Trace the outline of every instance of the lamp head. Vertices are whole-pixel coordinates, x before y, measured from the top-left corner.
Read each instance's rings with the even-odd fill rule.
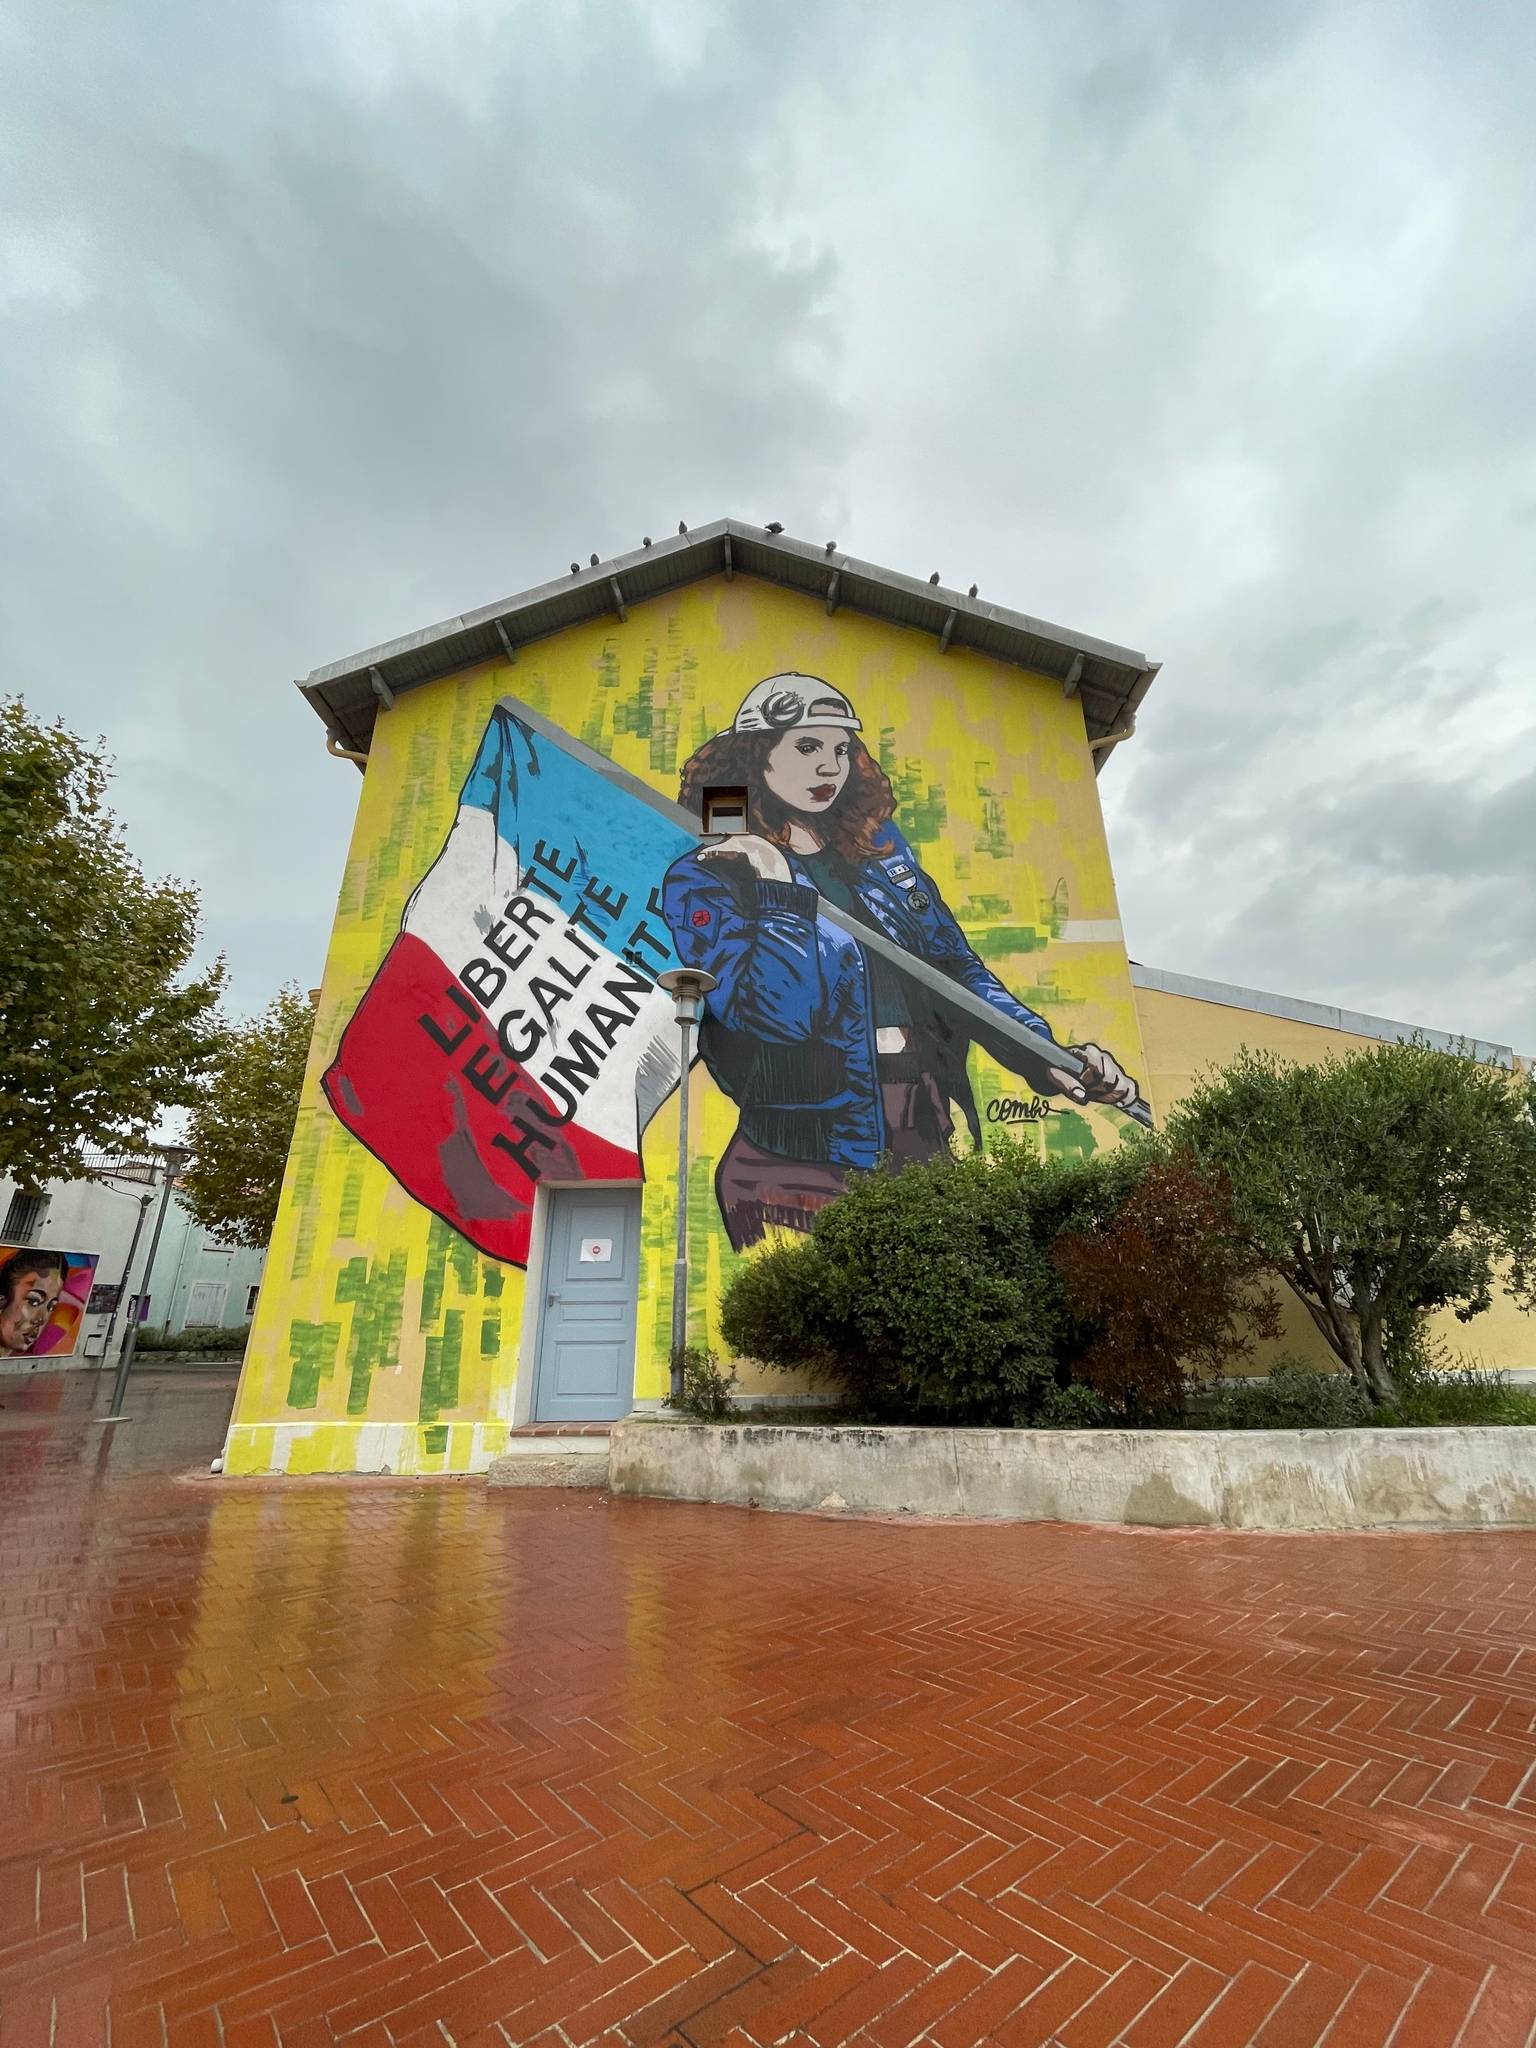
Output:
[[[697,1021],[701,1000],[718,985],[716,977],[705,969],[675,968],[663,972],[658,978],[658,985],[674,997],[676,1019],[680,1025]]]

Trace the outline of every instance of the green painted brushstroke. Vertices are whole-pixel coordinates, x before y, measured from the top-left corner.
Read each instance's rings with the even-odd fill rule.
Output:
[[[670,1352],[670,1287],[667,1280],[672,1254],[674,1216],[667,1182],[658,1178],[646,1183],[642,1192],[641,1238],[648,1269],[659,1274],[659,1284],[648,1290],[651,1316],[650,1344],[653,1354],[665,1358]]]
[[[1005,860],[1012,858],[1013,843],[1007,828],[1006,810],[1002,801],[987,785],[985,778],[991,771],[993,763],[978,761],[975,765],[978,794],[982,800],[981,822],[976,841],[978,850],[998,859]]]
[[[437,1322],[445,1299],[447,1272],[451,1268],[461,1292],[474,1294],[481,1267],[480,1256],[466,1238],[434,1215],[429,1224],[419,1326],[422,1331],[430,1330]]]
[[[337,1232],[340,1237],[351,1238],[357,1235],[363,1184],[363,1169],[360,1161],[349,1164],[345,1174],[337,1224]]]
[[[1047,943],[1047,935],[1033,925],[996,925],[989,928],[969,933],[970,941],[976,953],[984,959],[993,959],[1042,949]]]
[[[434,1425],[422,1429],[420,1433],[424,1454],[431,1456],[441,1456],[447,1453],[450,1432],[446,1425]]]
[[[551,691],[548,676],[542,669],[534,668],[525,670],[520,665],[510,679],[510,686],[506,692],[542,715],[551,715]]]
[[[1046,909],[1046,917],[1052,939],[1059,938],[1070,916],[1069,894],[1065,877],[1058,879]]]
[[[450,1232],[450,1263],[461,1290],[467,1293],[473,1292],[478,1277],[480,1262],[478,1253],[469,1240],[455,1232]]]
[[[443,1409],[458,1405],[464,1320],[464,1311],[455,1309],[444,1313],[442,1335],[427,1339],[420,1394],[419,1419],[423,1422],[435,1422]]]
[[[487,1300],[497,1300],[503,1293],[505,1282],[502,1266],[496,1261],[488,1258],[482,1261],[481,1276],[481,1294]]]
[[[896,801],[898,821],[906,837],[915,845],[932,844],[941,837],[947,818],[947,808],[942,787],[925,781],[925,764],[917,758],[897,759],[895,727],[882,727],[877,748],[880,764],[891,782]]]
[[[641,672],[632,696],[614,706],[614,733],[628,735],[648,741],[652,735],[655,683],[659,656],[656,647],[648,647],[643,658]]]
[[[1010,918],[1013,908],[1011,898],[985,893],[967,895],[958,914],[961,922],[966,925],[997,923]]]
[[[501,1342],[500,1338],[501,1318],[499,1311],[486,1312],[481,1318],[480,1331],[480,1355],[482,1359],[492,1360],[500,1356]]]
[[[715,1159],[701,1152],[690,1163],[688,1179],[688,1247],[690,1282],[688,1308],[688,1342],[707,1345],[710,1304],[704,1282],[709,1271],[708,1241],[723,1229],[714,1190]],[[670,1298],[668,1299],[668,1346],[670,1350]]]
[[[1088,1158],[1098,1147],[1093,1129],[1087,1120],[1074,1110],[1067,1109],[1053,1112],[1046,1120],[1044,1127],[1044,1145],[1047,1156],[1063,1160],[1079,1160]]]
[[[317,1239],[321,1201],[319,1170],[324,1141],[328,1134],[327,1125],[328,1113],[301,1111],[297,1120],[292,1152],[292,1175],[290,1199],[298,1211],[289,1276],[294,1280],[306,1279],[311,1272]]]
[[[413,736],[408,749],[405,771],[384,832],[372,843],[361,890],[360,912],[363,919],[371,922],[383,911],[400,903],[426,864],[417,840],[424,818],[430,816],[440,777],[440,748],[437,736],[425,728]]]
[[[598,685],[579,735],[585,743],[607,757],[611,756],[613,743],[611,724],[612,707],[608,695],[620,688],[621,670],[617,651],[611,639],[605,642],[595,661]]]
[[[367,1412],[373,1370],[397,1366],[407,1271],[407,1253],[397,1249],[382,1265],[358,1255],[347,1262],[337,1275],[335,1297],[338,1303],[352,1303],[353,1313],[347,1360],[349,1374],[347,1413],[353,1417]]]
[[[321,1382],[329,1380],[334,1370],[341,1331],[338,1323],[317,1323],[296,1319],[290,1323],[289,1335],[291,1367],[286,1406],[291,1409],[313,1408],[317,1403]]]
[[[652,695],[652,710],[648,752],[648,765],[652,774],[662,781],[676,773],[686,692],[683,676],[679,634],[676,619],[668,619],[665,665],[658,658],[658,672]]]
[[[947,804],[942,786],[924,782],[921,763],[912,761],[893,782],[898,799],[897,812],[903,831],[913,845],[935,844],[942,838],[947,821]]]

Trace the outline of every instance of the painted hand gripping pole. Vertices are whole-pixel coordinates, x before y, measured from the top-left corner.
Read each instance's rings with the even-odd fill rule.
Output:
[[[644,1128],[679,1082],[673,1003],[655,981],[678,961],[661,891],[669,866],[699,847],[699,819],[514,699],[504,699],[492,713],[443,851],[407,903],[401,930],[345,1031],[323,1089],[338,1118],[416,1199],[493,1257],[526,1266],[538,1180],[641,1180]],[[1051,1072],[1083,1076],[1086,1064],[1075,1050],[1013,1020],[942,970],[819,897],[814,916],[960,1015],[1011,1043],[1018,1068],[1052,1088]],[[1145,1125],[1151,1114],[1138,1099],[1124,1112]]]

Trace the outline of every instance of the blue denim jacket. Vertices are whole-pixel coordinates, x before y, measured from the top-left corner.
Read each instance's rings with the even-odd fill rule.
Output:
[[[681,964],[709,970],[718,982],[706,1003],[699,1050],[715,1082],[741,1109],[740,1130],[752,1143],[784,1156],[853,1168],[873,1167],[885,1146],[868,965],[857,942],[816,914],[817,893],[804,865],[787,852],[791,881],[765,881],[744,860],[704,859],[690,851],[668,869],[663,894],[665,914]],[[973,951],[954,917],[894,823],[884,825],[873,856],[855,870],[863,915],[877,931],[937,967],[1007,1018],[1052,1039],[1047,1023],[1006,988]],[[966,1073],[966,1052],[972,1037],[1010,1071],[1021,1071],[1016,1050],[912,983],[909,987],[914,1032],[945,1098],[959,1102],[974,1135],[980,1128]]]

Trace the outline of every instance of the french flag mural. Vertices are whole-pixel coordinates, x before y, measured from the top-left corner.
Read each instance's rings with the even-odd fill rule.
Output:
[[[644,1127],[680,1079],[674,1006],[655,978],[676,962],[658,894],[668,864],[698,843],[683,814],[528,711],[501,704],[492,714],[444,849],[409,899],[399,934],[349,1023],[322,1086],[336,1115],[410,1193],[489,1255],[523,1266],[527,1261],[534,1190],[539,1179],[639,1180]]]

